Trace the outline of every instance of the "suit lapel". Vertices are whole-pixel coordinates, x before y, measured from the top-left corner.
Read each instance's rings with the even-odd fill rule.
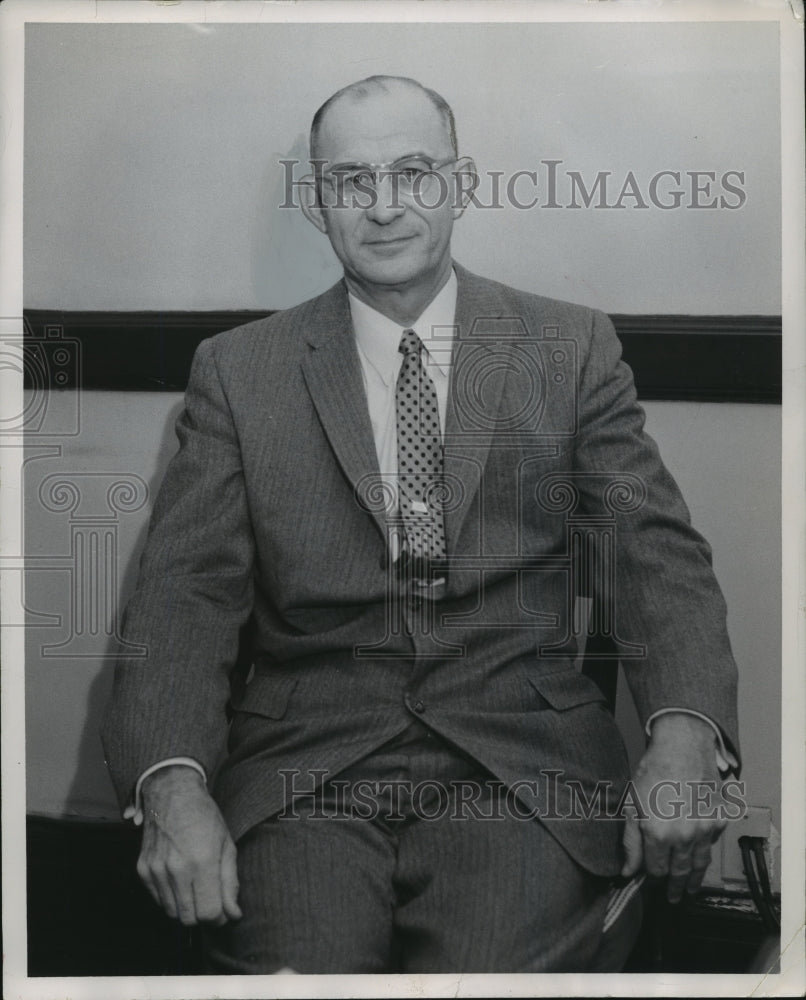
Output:
[[[500,363],[501,359],[494,347],[495,322],[507,313],[503,301],[490,290],[490,286],[454,263],[458,281],[456,329],[445,431],[444,468],[448,489],[458,498],[446,509],[445,526],[449,552],[455,552],[462,526],[479,488],[483,471],[497,427],[498,418],[505,382],[505,372]]]
[[[323,296],[310,328],[304,332],[311,349],[302,366],[305,381],[325,432],[341,468],[355,490],[361,506],[368,510],[385,540],[386,536],[385,509],[380,484],[380,474],[358,354],[352,327],[346,290],[343,281]]]
[[[445,429],[444,468],[448,488],[457,501],[447,504],[445,526],[449,552],[454,551],[465,519],[480,486],[481,477],[499,421],[499,414],[506,378],[499,351],[495,350],[496,322],[506,315],[506,306],[492,286],[455,263],[458,282],[455,340]],[[302,367],[306,384],[336,458],[364,508],[368,510],[385,540],[387,535],[386,514],[380,482],[380,474],[358,354],[350,316],[346,287],[342,281],[322,296],[309,328],[304,333],[311,350]]]

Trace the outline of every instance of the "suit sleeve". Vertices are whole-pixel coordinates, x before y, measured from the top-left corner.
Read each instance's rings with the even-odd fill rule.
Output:
[[[645,414],[637,402],[631,369],[621,360],[621,347],[610,319],[596,311],[592,320],[590,347],[579,377],[579,430],[575,451],[583,508],[615,518],[614,576],[613,595],[604,595],[614,610],[614,629],[617,639],[645,647],[645,656],[634,658],[622,655],[621,662],[642,723],[662,709],[688,709],[705,715],[719,726],[729,751],[738,758],[737,711],[737,674],[726,627],[726,605],[713,571],[710,546],[692,526],[688,510],[675,481],[662,462],[656,444],[644,431]],[[610,496],[610,511],[602,509],[602,483],[608,479],[626,484]]]
[[[240,631],[252,610],[254,546],[237,434],[215,362],[215,339],[201,343],[193,360],[183,411],[175,425],[180,447],[169,466],[156,501],[141,562],[137,587],[128,605],[120,629],[125,644],[116,664],[112,695],[102,727],[102,741],[122,809],[130,799],[138,776],[155,763],[170,757],[189,757],[198,761],[209,775],[213,770],[225,740],[230,671],[237,657]],[[146,655],[137,656],[128,644],[143,646]]]

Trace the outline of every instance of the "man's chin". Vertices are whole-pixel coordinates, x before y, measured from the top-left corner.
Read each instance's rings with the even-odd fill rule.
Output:
[[[402,252],[386,257],[380,257],[376,255],[366,256],[358,262],[359,266],[351,269],[357,281],[366,284],[388,287],[396,286],[409,287],[421,284],[425,286],[429,285],[442,269],[442,262],[433,263],[423,260],[420,254]]]
[[[421,267],[414,265],[410,262],[389,260],[384,262],[376,262],[363,268],[355,274],[361,283],[387,287],[400,286],[405,287],[427,280],[428,272]]]

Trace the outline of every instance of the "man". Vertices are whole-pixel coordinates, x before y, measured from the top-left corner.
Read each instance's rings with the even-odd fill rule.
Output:
[[[604,920],[613,879],[640,871],[668,878],[670,899],[697,889],[723,822],[717,812],[641,810],[655,789],[719,781],[718,759],[736,762],[735,672],[708,547],[690,526],[685,505],[649,438],[611,324],[601,313],[521,292],[472,275],[452,261],[449,239],[473,189],[474,163],[458,154],[453,116],[444,99],[407,78],[373,77],[337,92],[316,114],[310,138],[314,177],[304,187],[303,213],[331,241],[345,279],[322,296],[199,345],[177,429],[181,447],[165,477],[124,628],[126,640],[147,645],[147,660],[121,659],[103,739],[122,805],[145,819],[138,871],[157,902],[185,924],[204,923],[212,968],[230,972],[568,971],[619,967],[624,952],[602,960]],[[652,738],[634,777],[636,818],[579,817],[573,796],[623,803],[628,775],[623,745],[597,685],[573,667],[574,539],[601,537],[599,600],[615,611],[614,627],[633,697]],[[246,625],[251,636],[248,684],[233,669]]]

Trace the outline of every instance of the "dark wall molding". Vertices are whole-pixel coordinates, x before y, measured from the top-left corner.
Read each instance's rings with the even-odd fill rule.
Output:
[[[266,311],[167,312],[87,312],[48,310],[25,310],[25,385],[29,388],[75,388],[126,391],[184,391],[194,350],[202,339],[270,314]],[[769,316],[611,315],[623,345],[625,361],[633,368],[639,398],[646,400],[676,400],[779,403],[781,398],[781,318]]]
[[[142,831],[130,824],[67,818],[63,819],[27,816],[27,886],[28,976],[196,975],[205,972],[198,932],[169,919],[154,903],[135,873]]]

